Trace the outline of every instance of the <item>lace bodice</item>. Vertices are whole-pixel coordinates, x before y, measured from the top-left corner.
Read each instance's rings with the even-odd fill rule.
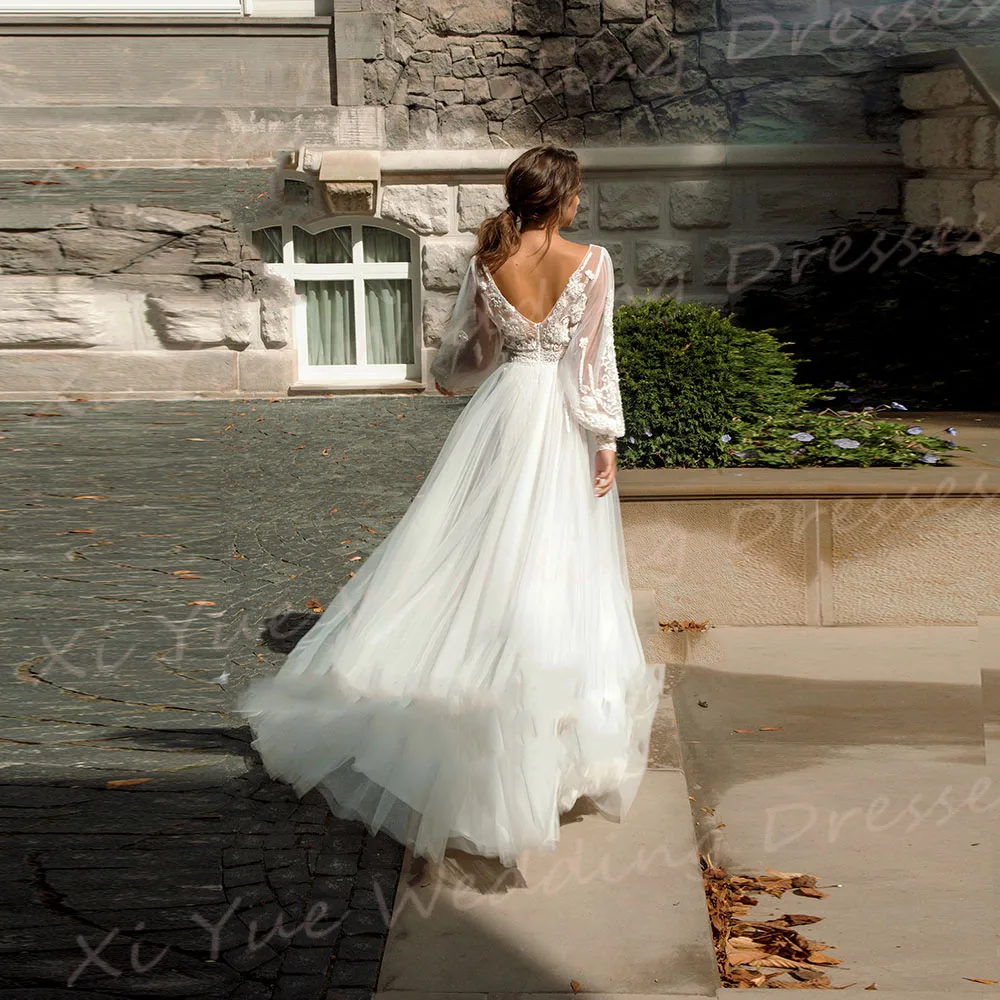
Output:
[[[444,388],[461,389],[480,384],[503,360],[516,364],[557,364],[570,415],[593,434],[598,448],[616,450],[615,439],[625,434],[613,337],[614,281],[610,256],[604,247],[591,245],[548,314],[539,322],[527,319],[502,295],[491,274],[474,256],[470,263],[431,372]]]

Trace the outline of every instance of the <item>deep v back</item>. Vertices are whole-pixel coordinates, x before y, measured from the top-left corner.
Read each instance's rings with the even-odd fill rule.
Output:
[[[535,327],[540,327],[553,315],[573,284],[574,280],[591,256],[594,248],[594,244],[588,244],[586,252],[566,280],[559,294],[543,318],[539,321],[535,321],[528,318],[506,297],[497,284],[493,275],[486,266],[482,268],[488,281],[507,306],[525,322]]]

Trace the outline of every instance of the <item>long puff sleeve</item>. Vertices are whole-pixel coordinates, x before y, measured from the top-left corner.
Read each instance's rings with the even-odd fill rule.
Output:
[[[617,450],[615,439],[624,435],[625,429],[613,335],[613,321],[615,288],[613,267],[608,249],[601,247],[600,259],[596,267],[584,269],[584,302],[573,311],[580,316],[571,341],[559,363],[559,376],[570,413],[575,420],[594,435],[598,450]]]
[[[455,303],[441,335],[441,344],[431,365],[431,374],[443,388],[459,393],[473,391],[498,367],[502,356],[503,338],[490,316],[479,277],[475,255],[468,265]]]

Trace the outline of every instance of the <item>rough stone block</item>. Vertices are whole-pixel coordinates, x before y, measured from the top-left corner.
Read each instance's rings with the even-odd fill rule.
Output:
[[[31,232],[0,232],[0,266],[6,273],[40,274],[52,274],[59,271],[63,264],[63,256],[58,242],[49,233]]]
[[[905,107],[914,110],[926,110],[984,104],[982,97],[968,79],[962,68],[946,68],[926,72],[903,75],[900,80],[900,97]]]
[[[513,73],[495,77],[489,81],[489,87],[491,96],[495,99],[499,100],[512,99],[521,96],[521,84]]]
[[[967,116],[925,118],[920,123],[919,138],[920,166],[924,168],[966,168],[971,165],[972,155],[972,137],[974,118]]]
[[[593,98],[595,109],[599,111],[614,111],[628,109],[636,102],[628,81],[616,81],[607,84],[595,85],[593,89]]]
[[[541,119],[537,112],[530,106],[524,106],[511,114],[503,123],[501,135],[505,141],[514,147],[535,145],[539,140]]]
[[[679,279],[690,280],[692,272],[693,250],[690,244],[681,241],[658,239],[642,239],[635,242],[634,272],[636,284],[654,287],[673,283]]]
[[[438,114],[439,141],[442,148],[478,148],[490,146],[486,115],[480,105],[458,105],[443,109]]]
[[[669,207],[671,224],[679,228],[710,227],[721,227],[730,225],[731,197],[731,185],[729,181],[691,180],[672,182],[669,188]]]
[[[32,346],[85,348],[110,342],[105,326],[107,312],[106,297],[100,294],[87,294],[81,285],[74,283],[76,291],[61,289],[59,280],[46,277],[5,279],[0,297],[0,347]]]
[[[440,347],[441,337],[448,321],[455,302],[457,298],[457,294],[433,291],[424,291],[422,298],[422,326],[423,344],[427,347]]]
[[[977,169],[987,169],[992,170],[1000,168],[1000,159],[997,154],[1000,150],[1000,121],[996,116],[986,115],[974,119],[972,129],[970,166]]]
[[[708,142],[731,141],[732,137],[728,110],[722,97],[713,91],[707,90],[654,109],[654,115],[663,142]]]
[[[477,232],[480,224],[485,218],[495,216],[506,208],[507,203],[502,184],[459,184],[458,189],[458,227],[460,231]]]
[[[657,184],[613,183],[601,183],[599,187],[599,224],[602,229],[635,229],[656,228],[660,222],[660,212],[661,190]]]
[[[425,243],[422,254],[422,280],[424,288],[433,291],[457,291],[460,287],[470,259],[475,247],[472,241],[451,241],[435,240]]]
[[[184,294],[147,297],[151,324],[165,346],[194,345],[209,347],[224,344],[239,347],[247,346],[252,340],[260,316],[257,301],[224,299],[220,296],[202,293],[196,295]]]
[[[515,31],[530,35],[561,32],[563,28],[563,0],[526,0],[514,4],[513,13]]]
[[[585,130],[582,120],[578,118],[572,118],[546,122],[541,127],[543,141],[569,147],[573,147],[582,144],[585,139]]]
[[[220,216],[196,212],[191,212],[157,206],[139,206],[132,204],[122,204],[106,205],[98,204],[93,206],[93,221],[96,226],[134,231],[146,231],[182,235],[207,227],[220,225]]]
[[[565,13],[565,29],[568,33],[579,36],[591,36],[597,33],[601,27],[600,14],[600,8],[595,6],[568,9]]]
[[[249,349],[235,354],[237,369],[238,388],[241,392],[264,393],[283,393],[297,380],[296,365],[296,353],[292,350],[257,350]]]
[[[702,260],[702,282],[707,285],[723,285],[734,292],[761,280],[780,264],[785,254],[786,241],[769,235],[755,236],[747,234],[731,237],[713,237],[706,242]]]
[[[644,106],[639,106],[626,111],[621,117],[621,124],[622,142],[626,145],[655,145],[659,143],[660,137],[655,118],[649,109]]]
[[[538,61],[539,68],[543,70],[552,68],[569,67],[574,66],[576,42],[575,38],[563,35],[543,39],[539,52]]]
[[[480,77],[474,77],[465,80],[464,90],[465,102],[482,104],[491,100],[491,94],[488,80]]]
[[[602,0],[602,21],[607,22],[623,21],[630,22],[644,21],[646,14],[646,0]]]
[[[605,27],[577,49],[577,60],[581,68],[592,81],[602,83],[618,78],[634,75],[635,69],[629,52],[614,34]]]
[[[591,218],[591,204],[590,187],[584,183],[579,193],[579,203],[576,215],[571,226],[565,227],[566,231],[576,233],[590,228]]]
[[[148,267],[158,273],[168,270],[172,273],[189,273],[194,262],[194,245],[174,246],[172,238],[156,232],[144,231],[133,232],[92,227],[85,229],[55,231],[53,235],[62,249],[65,261],[63,266],[79,273],[101,273],[133,266]],[[169,247],[159,253],[154,252],[162,247]]]
[[[434,110],[423,108],[418,108],[409,110],[409,148],[432,148],[437,145],[438,127],[437,115]]]
[[[658,17],[650,17],[628,34],[625,39],[625,45],[640,72],[647,74],[658,75],[665,72],[672,60],[671,35]]]
[[[513,25],[512,0],[429,0],[426,25],[436,32],[443,34],[477,35],[489,32],[509,32]]]
[[[757,222],[784,225],[832,225],[837,217],[846,217],[862,212],[897,208],[899,199],[897,180],[891,177],[876,177],[866,174],[852,176],[784,175],[761,175],[756,181]]]
[[[443,235],[449,231],[449,195],[448,184],[401,184],[382,187],[380,218],[400,223],[420,235]]]

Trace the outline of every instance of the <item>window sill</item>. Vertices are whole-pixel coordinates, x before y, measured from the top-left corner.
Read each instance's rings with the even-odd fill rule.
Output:
[[[297,382],[288,387],[289,396],[312,395],[349,395],[419,393],[427,391],[427,386],[422,382],[411,380],[403,380],[388,382],[359,381],[321,382]]]

